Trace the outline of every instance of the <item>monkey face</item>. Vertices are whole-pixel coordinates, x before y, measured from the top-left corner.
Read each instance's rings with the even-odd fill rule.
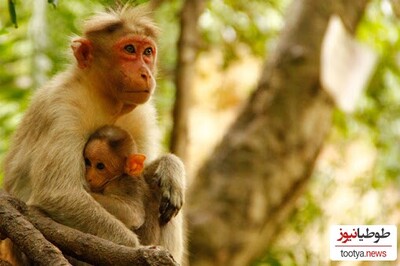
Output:
[[[135,105],[145,103],[150,97],[154,91],[156,83],[154,76],[156,57],[157,52],[155,43],[149,38],[133,35],[121,39],[114,45],[113,50],[117,52],[117,64],[120,68],[119,72],[122,84],[119,88],[120,89],[119,98],[127,104],[133,104]]]
[[[156,45],[152,38],[133,34],[129,34],[124,37],[117,38],[109,45],[98,40],[97,43],[85,38],[80,38],[73,41],[72,47],[80,69],[90,70],[87,73],[91,75],[91,81],[98,84],[98,86],[107,97],[111,97],[127,105],[138,105],[147,102],[154,91],[156,86],[155,75],[157,55]]]
[[[124,160],[114,155],[104,140],[94,140],[89,142],[85,149],[84,153],[86,170],[85,176],[91,190],[95,192],[103,191],[105,185],[112,180],[120,176],[124,173],[124,167],[125,165]]]

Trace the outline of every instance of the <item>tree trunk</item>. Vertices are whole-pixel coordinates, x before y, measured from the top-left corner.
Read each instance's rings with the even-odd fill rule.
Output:
[[[237,119],[213,154],[200,171],[188,194],[188,206],[189,230],[191,234],[189,251],[191,265],[247,265],[265,252],[279,229],[293,210],[295,201],[303,191],[313,169],[315,161],[331,127],[331,115],[334,103],[320,85],[320,57],[323,38],[331,15],[335,12],[339,13],[349,29],[355,29],[368,0],[338,1],[298,0],[293,2],[288,12],[286,24],[275,50],[264,69],[258,87]]]
[[[184,161],[187,161],[188,133],[188,123],[189,107],[191,102],[192,82],[195,71],[195,60],[198,54],[199,40],[199,33],[197,23],[199,18],[205,7],[205,0],[185,0],[181,13],[181,31],[178,43],[178,54],[176,74],[176,94],[175,103],[173,111],[173,119],[174,123],[172,133],[170,150]]]

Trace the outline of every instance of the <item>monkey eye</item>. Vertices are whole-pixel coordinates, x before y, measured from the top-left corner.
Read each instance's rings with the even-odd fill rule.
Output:
[[[150,47],[149,47],[145,49],[143,54],[147,56],[149,56],[153,54],[153,49]]]
[[[91,163],[89,159],[87,158],[85,158],[85,166],[91,166]]]
[[[134,46],[135,45],[129,44],[125,46],[124,45],[124,50],[129,53],[132,54],[136,52],[136,50]]]
[[[105,168],[105,167],[104,163],[97,163],[96,166],[97,169],[102,170]]]

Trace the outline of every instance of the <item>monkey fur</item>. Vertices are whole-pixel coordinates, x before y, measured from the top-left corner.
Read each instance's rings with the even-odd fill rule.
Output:
[[[159,157],[160,137],[155,107],[151,98],[156,86],[155,78],[157,67],[157,39],[158,29],[144,6],[135,7],[126,6],[97,14],[87,20],[83,28],[83,36],[73,40],[71,45],[76,62],[36,91],[14,135],[12,143],[4,162],[4,173],[3,188],[12,195],[31,205],[38,206],[57,222],[126,246],[136,247],[140,244],[136,234],[103,208],[85,189],[85,166],[82,153],[87,139],[97,128],[106,125],[117,125],[129,132],[137,144],[139,152],[146,155],[149,162],[144,171],[145,176],[150,175],[159,186],[161,192],[160,219],[172,226],[161,232],[160,244],[168,249],[179,264],[182,260],[184,249],[183,216],[180,210],[184,201],[185,181],[185,169],[180,159],[172,154],[167,154]]]
[[[104,126],[91,135],[84,149],[84,155],[86,167],[86,179],[92,192],[91,194],[105,209],[116,217],[137,234],[142,245],[160,245],[160,232],[167,224],[160,228],[159,215],[159,205],[161,198],[159,187],[151,179],[146,181],[141,173],[144,160],[144,156],[136,154],[137,150],[136,145],[132,139],[128,132],[118,127],[112,126]],[[136,167],[131,168],[132,164]]]

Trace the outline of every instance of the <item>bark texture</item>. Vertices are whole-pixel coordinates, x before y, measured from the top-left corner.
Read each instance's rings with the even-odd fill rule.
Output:
[[[48,217],[38,209],[34,207],[28,207],[22,202],[10,196],[6,192],[0,191],[0,232],[3,239],[6,236],[37,265],[71,265],[64,257],[63,253],[74,258],[97,265],[178,265],[166,250],[159,247],[148,247],[132,248],[115,244],[112,242],[79,231],[57,223]]]
[[[184,161],[187,161],[187,148],[189,140],[188,133],[188,125],[189,107],[191,103],[191,95],[193,86],[192,81],[194,77],[195,69],[195,61],[198,53],[200,36],[198,28],[198,20],[205,7],[205,0],[185,0],[181,13],[181,18],[180,23],[181,31],[178,43],[178,55],[176,73],[176,95],[173,113],[173,119],[174,123],[172,131],[171,144],[170,150]]]
[[[258,87],[237,119],[213,154],[200,171],[189,192],[188,206],[189,230],[191,234],[189,253],[191,266],[206,265],[249,265],[251,261],[263,254],[270,244],[274,236],[293,210],[295,201],[303,191],[313,169],[315,161],[331,127],[331,115],[334,103],[320,85],[320,58],[322,42],[331,14],[337,11],[346,22],[348,28],[354,31],[368,0],[339,1],[299,0],[293,2],[287,13],[286,25],[281,35],[275,51],[268,60],[264,68]]]

